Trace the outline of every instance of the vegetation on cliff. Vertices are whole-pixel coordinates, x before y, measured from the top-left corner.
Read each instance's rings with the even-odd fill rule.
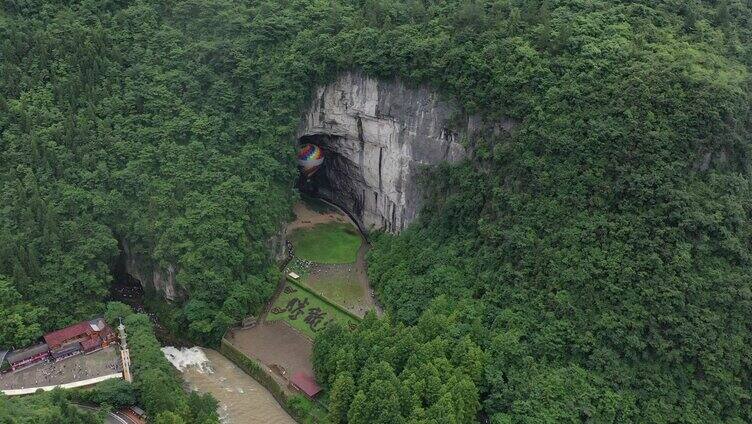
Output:
[[[398,320],[410,324],[420,322],[421,313],[435,296],[474,300],[467,310],[482,314],[486,331],[472,339],[489,355],[481,384],[483,407],[495,423],[526,422],[749,422],[752,418],[748,390],[752,381],[752,358],[744,347],[751,345],[752,303],[750,168],[750,9],[741,2],[690,3],[569,1],[548,3],[533,15],[511,6],[505,19],[498,22],[479,14],[471,21],[475,34],[465,33],[461,51],[465,59],[454,62],[447,78],[467,107],[516,118],[521,122],[511,135],[470,140],[475,150],[475,163],[441,169],[426,178],[427,197],[420,221],[399,237],[379,237],[369,259],[370,274],[382,301]]]
[[[228,324],[259,308],[272,292],[277,279],[267,251],[267,241],[288,214],[293,197],[291,181],[295,173],[288,127],[264,110],[271,88],[260,90],[261,80],[250,71],[255,67],[232,45],[240,46],[251,13],[230,13],[236,18],[226,19],[231,3],[182,2],[169,7],[159,2],[57,1],[4,2],[0,20],[0,212],[0,274],[23,299],[24,321],[34,334],[2,334],[1,340],[15,347],[43,332],[93,315],[102,309],[120,243],[127,243],[133,255],[144,258],[144,268],[176,266],[181,287],[190,295],[179,317],[192,338],[216,343]]]
[[[443,169],[426,178],[427,205],[418,222],[402,236],[377,238],[369,272],[392,320],[348,333],[333,330],[317,340],[317,350],[345,337],[359,356],[331,365],[320,352],[314,359],[338,412],[331,418],[353,422],[465,422],[477,409],[496,422],[752,422],[750,335],[752,307],[750,257],[750,67],[752,63],[752,11],[745,0],[680,1],[554,0],[422,1],[418,0],[300,1],[4,1],[0,24],[0,290],[16,300],[0,311],[18,324],[0,333],[4,343],[17,343],[101,310],[119,243],[124,241],[154,266],[174,265],[190,299],[180,304],[180,320],[196,340],[216,341],[228,324],[259,308],[276,282],[266,243],[290,211],[295,170],[292,136],[314,85],[333,79],[340,70],[359,68],[371,75],[429,84],[457,99],[466,112],[482,114],[489,121],[510,117],[520,122],[513,131],[466,140],[475,154],[471,162]],[[474,386],[478,401],[443,390],[416,394],[408,403],[398,396],[419,368],[428,376],[431,366]],[[406,361],[394,348],[370,339],[370,333],[413,335],[416,349],[435,349]],[[479,377],[441,346],[462,342],[480,348],[483,366]],[[427,314],[450,316],[444,333],[413,334]],[[372,403],[389,400],[383,411]]]

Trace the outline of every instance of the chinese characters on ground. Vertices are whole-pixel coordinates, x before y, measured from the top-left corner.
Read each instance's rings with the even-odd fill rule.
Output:
[[[308,325],[311,330],[315,332],[324,328],[335,319],[331,318],[327,319],[328,313],[317,307],[309,307],[309,300],[307,296],[302,298],[294,297],[289,300],[284,308],[274,307],[271,312],[274,314],[281,314],[287,312],[290,320],[297,320],[302,317],[304,322]],[[285,293],[290,293],[286,286]]]

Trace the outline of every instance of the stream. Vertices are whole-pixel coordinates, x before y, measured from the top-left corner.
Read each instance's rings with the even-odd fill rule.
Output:
[[[183,378],[192,390],[196,390],[200,393],[210,393],[218,400],[220,420],[224,424],[295,424],[294,420],[282,409],[270,392],[219,353],[211,349],[195,347],[179,349],[169,346],[162,349],[166,357],[182,374]]]

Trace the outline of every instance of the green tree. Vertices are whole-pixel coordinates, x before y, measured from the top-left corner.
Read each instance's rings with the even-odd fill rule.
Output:
[[[20,294],[16,291],[8,277],[0,275],[0,319],[4,323],[0,332],[0,346],[21,348],[30,344],[42,335],[42,328],[40,321],[47,311],[44,307],[36,307],[29,303],[23,301]]]
[[[168,411],[162,412],[157,415],[154,420],[155,424],[185,424],[186,422],[178,414]]]
[[[115,408],[121,408],[137,404],[136,393],[132,384],[128,383],[123,380],[117,379],[112,379],[100,383],[92,390],[83,392],[80,396],[87,402],[99,405],[108,405]]]
[[[115,326],[119,325],[121,319],[125,319],[134,313],[131,307],[123,303],[119,302],[108,302],[106,306],[105,319],[110,325]]]
[[[329,421],[334,424],[342,424],[347,423],[347,415],[354,397],[356,388],[354,379],[348,372],[339,373],[332,386],[329,396],[328,408],[329,412]]]

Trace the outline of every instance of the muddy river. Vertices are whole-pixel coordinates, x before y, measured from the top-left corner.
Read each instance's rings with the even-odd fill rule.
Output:
[[[270,393],[266,389],[223,356],[214,350],[195,347],[178,349],[171,347],[164,347],[163,351],[168,360],[182,373],[183,377],[192,389],[202,393],[210,393],[219,401],[219,414],[223,424],[295,424],[294,420],[283,410]]]

